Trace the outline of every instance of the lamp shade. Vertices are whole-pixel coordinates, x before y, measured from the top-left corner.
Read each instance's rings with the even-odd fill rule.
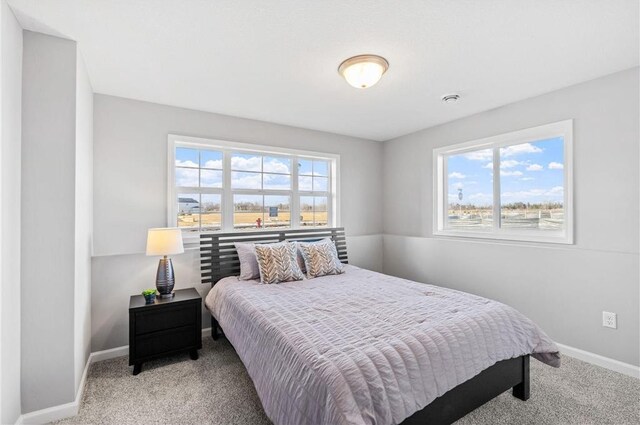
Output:
[[[146,255],[151,256],[159,255],[163,256],[165,255],[180,254],[184,252],[184,249],[182,237],[182,231],[178,228],[153,228],[148,230]]]

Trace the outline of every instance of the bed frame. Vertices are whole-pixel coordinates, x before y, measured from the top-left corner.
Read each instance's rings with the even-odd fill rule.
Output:
[[[452,389],[436,399],[424,408],[403,421],[401,425],[436,424],[450,424],[454,422],[507,390],[512,389],[512,395],[524,401],[529,399],[530,391],[529,355],[501,361],[486,369],[476,376]],[[200,250],[202,283],[209,284],[213,287],[217,281],[225,277],[239,275],[240,265],[234,242],[270,243],[285,241],[312,241],[330,237],[336,245],[341,263],[348,263],[346,240],[344,228],[310,228],[310,229],[254,231],[250,232],[201,234]],[[224,334],[216,319],[212,315],[211,320],[212,339],[216,340]]]

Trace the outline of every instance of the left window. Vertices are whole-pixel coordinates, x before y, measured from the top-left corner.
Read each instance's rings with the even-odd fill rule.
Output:
[[[332,226],[337,225],[338,211],[338,179],[339,159],[337,155],[173,135],[169,135],[168,158],[168,225],[182,228],[186,233],[195,235],[200,232],[258,230]]]
[[[186,230],[195,231],[214,231],[222,229],[222,208],[223,170],[223,152],[219,150],[214,150],[176,145],[174,149],[174,178],[175,196],[171,198],[176,205],[175,216],[175,225]]]

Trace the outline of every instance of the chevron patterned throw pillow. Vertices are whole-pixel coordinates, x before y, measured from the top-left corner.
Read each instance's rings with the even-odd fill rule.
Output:
[[[255,244],[255,251],[259,267],[261,283],[266,284],[273,284],[283,282],[302,280],[304,276],[297,263],[297,256],[295,244],[288,242],[268,244]]]
[[[332,240],[326,238],[326,241],[311,243],[305,243],[301,242],[297,244],[301,249],[304,260],[308,279],[328,275],[344,274],[344,267],[338,257],[336,246]]]

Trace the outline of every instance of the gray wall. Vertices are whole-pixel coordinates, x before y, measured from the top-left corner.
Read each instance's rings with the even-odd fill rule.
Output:
[[[21,212],[20,208],[21,111],[22,49],[22,29],[5,0],[0,0],[0,41],[1,45],[0,56],[0,111],[0,279],[0,423],[15,423],[21,412],[20,387],[20,230]]]
[[[450,287],[492,298],[508,303],[533,319],[558,342],[635,365],[639,365],[639,192],[639,87],[638,68],[635,68],[401,137],[384,143],[384,272]],[[462,240],[432,237],[432,152],[434,148],[562,120],[574,118],[574,175],[575,245],[571,246]],[[618,312],[618,330],[601,327],[602,310]]]
[[[78,59],[76,42],[33,32],[24,31],[22,109],[22,165],[21,206],[22,210],[21,285],[22,306],[21,353],[22,413],[72,402],[77,394],[78,384],[88,358],[90,341],[90,304],[92,196],[92,92],[82,62]]]
[[[75,178],[75,254],[74,262],[75,272],[74,306],[75,386],[77,392],[90,352],[91,344],[91,271],[93,221],[93,90],[81,55],[78,50],[76,61],[76,127]]]
[[[362,139],[191,110],[97,94],[94,98],[94,251],[92,279],[92,352],[128,344],[127,313],[129,296],[154,285],[157,258],[144,257],[147,228],[166,226],[167,196],[167,137],[169,133],[340,154],[341,222],[350,237],[350,257],[354,263],[380,270],[382,262],[382,174],[382,144]],[[177,287],[197,287],[203,295],[208,288],[199,284],[199,269],[196,252],[188,252],[173,259],[177,275]],[[206,314],[203,326],[209,326]]]
[[[76,46],[74,42],[25,30],[23,68],[22,220],[22,297],[24,301],[22,307],[22,397],[23,413],[69,402],[74,399],[74,298],[75,160],[75,104]]]

